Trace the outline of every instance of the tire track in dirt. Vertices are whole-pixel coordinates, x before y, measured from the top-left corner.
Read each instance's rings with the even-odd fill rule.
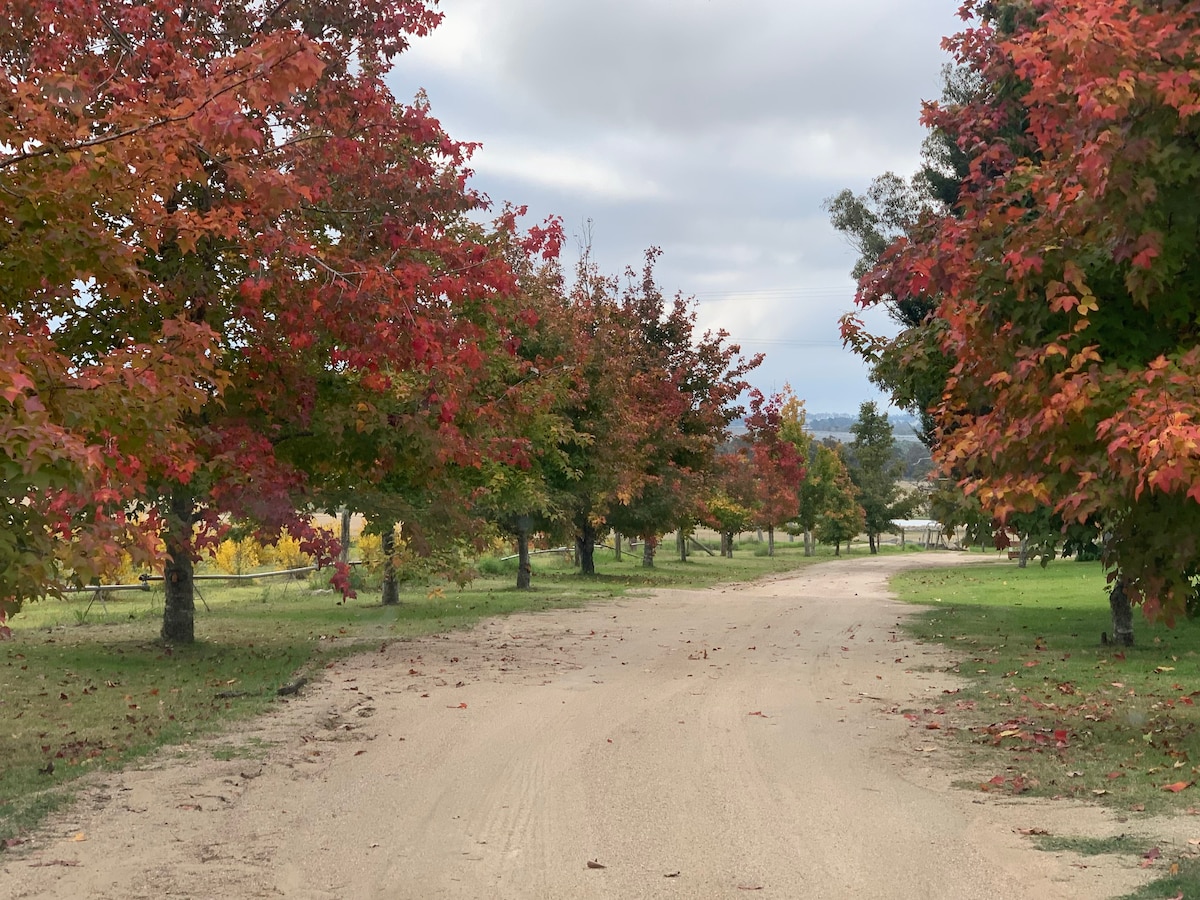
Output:
[[[28,850],[0,858],[0,896],[16,898],[284,897],[305,900],[469,898],[948,898],[1105,898],[1129,890],[1148,875],[1103,858],[1078,869],[1070,857],[1036,852],[1013,829],[1036,824],[1060,833],[1110,834],[1122,828],[1110,812],[1071,804],[1015,800],[954,790],[938,733],[911,726],[900,711],[939,706],[950,683],[941,650],[900,638],[895,624],[906,609],[885,598],[885,577],[898,567],[953,564],[963,555],[923,554],[822,564],[787,577],[702,591],[664,591],[582,609],[515,616],[460,633],[393,644],[331,665],[311,690],[218,744],[236,743],[254,758],[214,759],[208,743],[163,755],[144,768],[98,779],[75,808],[52,821]]]

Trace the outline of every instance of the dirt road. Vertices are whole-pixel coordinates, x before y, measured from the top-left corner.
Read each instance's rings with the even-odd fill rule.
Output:
[[[1016,829],[1038,827],[1062,834],[1112,834],[1123,829],[1113,813],[1059,802],[1031,802],[950,787],[957,777],[946,742],[902,713],[953,705],[941,650],[908,643],[895,628],[907,609],[886,598],[885,576],[901,567],[954,563],[963,555],[925,554],[823,564],[787,578],[699,591],[669,591],[582,609],[510,617],[444,637],[399,643],[334,665],[307,693],[237,735],[105,780],[26,851],[1,856],[0,897],[105,898],[510,898],[1105,898],[1126,891],[1147,877],[1132,864],[1038,852]]]

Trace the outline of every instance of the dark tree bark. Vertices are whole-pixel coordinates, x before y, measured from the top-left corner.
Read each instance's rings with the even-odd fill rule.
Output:
[[[840,556],[840,548],[841,540],[836,540],[835,543],[835,556]]]
[[[805,557],[810,557],[814,554],[813,538],[811,530],[805,529],[803,534],[804,540],[804,553]]]
[[[576,554],[581,575],[595,575],[594,551],[596,534],[596,528],[588,521],[580,527],[576,536]]]
[[[1132,607],[1127,592],[1124,578],[1118,577],[1109,595],[1113,632],[1112,640],[1116,645],[1129,647],[1134,645],[1133,616]]]
[[[774,555],[775,537],[774,526],[769,526],[767,530],[768,540],[768,557],[773,557]]]
[[[194,630],[194,566],[192,556],[192,531],[194,523],[194,501],[190,494],[178,489],[168,499],[169,507],[165,537],[167,556],[164,572],[164,608],[161,635],[163,642],[189,644],[195,641]]]
[[[1019,549],[1018,568],[1022,569],[1027,568],[1028,558],[1028,535],[1022,535]]]
[[[516,584],[517,589],[524,590],[531,589],[531,574],[530,539],[531,522],[529,516],[519,516],[516,523],[518,560],[518,568]]]
[[[680,562],[686,563],[688,559],[688,554],[687,537],[681,528],[677,533],[677,548]]]
[[[622,537],[620,532],[614,532],[614,557],[615,561],[620,562],[622,559]]]
[[[395,563],[395,528],[394,524],[386,529],[382,536],[383,574],[382,594],[381,603],[386,606],[399,604],[398,585]]]
[[[340,559],[342,563],[349,563],[351,537],[351,514],[349,509],[343,508],[340,512]]]
[[[644,568],[654,568],[655,538],[651,536],[646,536],[644,540],[643,551],[642,564]]]
[[[875,533],[868,533],[869,549],[870,554],[877,554],[877,539]]]

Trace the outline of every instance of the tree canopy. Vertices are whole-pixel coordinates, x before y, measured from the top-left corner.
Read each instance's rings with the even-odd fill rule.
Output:
[[[871,305],[918,294],[937,297],[941,348],[955,359],[936,410],[936,455],[947,472],[1002,521],[1046,504],[1067,523],[1094,522],[1109,534],[1108,557],[1131,597],[1150,615],[1180,616],[1200,568],[1200,405],[1195,389],[1200,372],[1200,240],[1200,211],[1193,201],[1200,183],[1200,81],[1194,64],[1200,49],[1200,10],[1193,4],[1149,4],[1127,0],[1074,0],[1058,3],[1013,4],[965,3],[961,14],[974,23],[946,44],[978,77],[979,88],[964,103],[927,105],[923,121],[948,136],[971,159],[953,212],[927,216],[890,247],[860,283],[859,303]]]

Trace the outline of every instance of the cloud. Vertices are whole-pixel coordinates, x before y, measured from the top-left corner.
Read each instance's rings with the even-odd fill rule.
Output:
[[[445,21],[433,36],[417,41],[396,67],[392,87],[402,99],[425,87],[434,112],[456,139],[483,142],[473,161],[476,187],[496,200],[528,205],[532,219],[561,215],[570,233],[582,234],[591,222],[594,258],[609,273],[640,265],[642,249],[654,244],[665,251],[656,273],[665,291],[697,295],[700,321],[758,341],[769,357],[759,374],[765,388],[790,380],[800,393],[830,398],[809,408],[853,411],[861,398],[878,399],[861,362],[841,348],[836,320],[852,306],[854,253],[831,227],[820,203],[846,186],[858,191],[886,170],[909,176],[920,160],[920,100],[937,96],[944,56],[939,38],[958,29],[953,3],[945,0],[842,0],[838,3],[770,0],[613,0],[585,3],[550,0],[442,0]]]
[[[514,143],[490,147],[478,152],[471,162],[476,173],[540,185],[548,190],[614,200],[648,199],[662,196],[663,190],[653,179],[630,170],[630,166],[619,166],[606,159],[594,158],[568,150],[527,147]]]

